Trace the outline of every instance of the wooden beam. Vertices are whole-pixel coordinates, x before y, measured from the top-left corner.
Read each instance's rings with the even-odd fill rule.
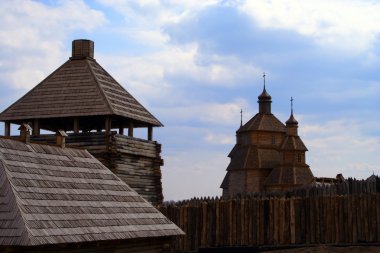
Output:
[[[152,141],[153,137],[153,127],[152,126],[148,126],[148,140],[151,141]]]
[[[119,128],[119,133],[120,135],[124,135],[124,127],[121,125]]]
[[[10,136],[11,132],[11,125],[9,121],[5,121],[4,130],[4,135],[8,137]]]
[[[129,137],[133,137],[133,129],[134,127],[133,122],[130,122],[129,124],[128,131],[128,135]]]
[[[108,134],[111,130],[111,120],[109,116],[106,116],[105,121],[105,130]]]
[[[74,117],[74,122],[73,129],[74,133],[79,133],[79,118],[78,117]]]
[[[33,126],[33,135],[35,136],[39,136],[40,134],[40,130],[39,119],[34,119]]]

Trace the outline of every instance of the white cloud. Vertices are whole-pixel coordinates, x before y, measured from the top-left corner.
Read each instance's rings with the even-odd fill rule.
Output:
[[[338,119],[316,124],[306,123],[301,126],[299,130],[301,136],[309,150],[307,157],[308,162],[316,176],[334,176],[339,173],[343,173],[345,177],[367,178],[374,171],[380,171],[380,158],[377,153],[380,149],[380,138],[368,135],[364,132],[367,124],[372,125],[369,118],[367,122],[344,119]]]
[[[182,20],[194,16],[198,12],[207,7],[217,4],[220,1],[216,0],[190,1],[184,1],[172,0],[168,1],[152,0],[97,0],[97,2],[112,9],[121,14],[124,18],[124,24],[117,28],[119,32],[139,42],[139,43],[157,46],[164,46],[168,39],[167,35],[161,30],[165,25],[178,23]]]
[[[235,140],[234,136],[230,135],[222,134],[208,133],[205,137],[205,141],[212,144],[221,144],[223,145],[228,144],[232,145],[235,144]]]
[[[157,94],[160,94],[160,100],[167,99],[172,102],[178,102],[178,106],[187,100],[186,95],[186,89],[193,89],[200,86],[218,86],[231,87],[246,84],[251,77],[262,73],[261,69],[253,65],[242,62],[237,57],[227,56],[224,57],[215,55],[208,57],[207,62],[203,62],[199,60],[198,48],[196,44],[191,44],[181,47],[167,47],[161,51],[155,52],[141,56],[117,55],[105,55],[97,54],[97,58],[106,69],[112,69],[111,74],[133,94],[146,99],[157,99]],[[191,87],[186,87],[190,82],[193,83]],[[177,93],[174,95],[174,89]]]
[[[256,20],[261,27],[266,28],[284,29],[293,30],[303,35],[314,38],[319,43],[323,45],[332,45],[337,48],[354,50],[365,50],[371,47],[380,31],[380,3],[372,1],[367,1],[349,0],[345,1],[337,0],[323,0],[319,1],[305,0],[264,1],[258,0],[247,0],[240,6],[240,10],[251,15],[254,20]]]
[[[71,32],[80,30],[85,31],[90,31],[107,22],[101,12],[91,9],[82,1],[76,1],[72,0],[59,2],[59,4],[52,6],[48,6],[38,2],[30,1],[15,1],[0,1],[0,61],[3,62],[2,67],[5,71],[0,80],[2,83],[15,88],[29,89],[35,85],[62,63],[63,59],[68,59],[67,51],[65,53],[65,41]]]
[[[212,152],[209,150],[200,149],[198,150],[188,150],[185,152],[174,153],[170,156],[164,157],[165,161],[165,165],[162,169],[163,175],[162,179],[165,201],[187,199],[191,198],[195,196],[199,197],[206,196],[221,196],[222,191],[219,187],[222,182],[229,159],[226,154],[221,154],[217,152]]]
[[[248,104],[246,100],[239,99],[233,102],[225,103],[215,103],[208,102],[196,103],[188,105],[159,109],[158,112],[163,115],[170,115],[178,121],[181,122],[187,122],[213,124],[217,125],[221,127],[226,126],[237,127],[240,122],[240,112],[241,108]]]

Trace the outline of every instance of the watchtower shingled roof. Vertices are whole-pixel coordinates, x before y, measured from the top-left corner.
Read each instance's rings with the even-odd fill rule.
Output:
[[[102,117],[109,116],[113,126],[120,127],[127,127],[131,123],[136,127],[143,127],[162,126],[161,122],[157,119],[145,108],[128,92],[93,58],[94,54],[94,42],[87,40],[73,40],[72,57],[66,62],[30,91],[0,114],[0,120],[16,124],[20,124],[28,120],[32,121],[39,120],[38,128],[55,131],[60,127],[67,131],[74,130],[74,123],[69,119],[84,117],[89,117],[86,121],[81,123],[79,127],[82,130],[92,130],[88,128],[104,128],[104,121]],[[98,116],[91,118],[88,116]],[[36,130],[36,125],[32,127]]]

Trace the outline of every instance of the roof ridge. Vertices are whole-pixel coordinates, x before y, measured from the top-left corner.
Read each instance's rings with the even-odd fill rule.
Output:
[[[70,60],[68,60],[65,62],[45,78],[42,80],[30,90],[26,93],[24,95],[9,106],[3,111],[0,114],[0,119],[2,115],[6,114],[7,111],[11,109],[12,109],[13,106],[21,102],[30,94],[47,80],[51,77],[61,69],[65,66],[66,63],[70,62]]]
[[[114,78],[113,77],[111,74],[98,63],[94,60],[94,61],[108,76],[109,77],[113,80],[115,84],[119,85],[124,91],[125,92],[140,106],[153,118],[162,126],[165,126],[151,113],[133,96]],[[104,93],[104,95],[106,98],[108,103],[111,105],[113,113],[116,114],[118,113],[114,112],[113,108],[108,99],[108,97],[101,86],[98,80],[96,78],[97,83],[100,87]]]
[[[6,164],[4,163],[3,158],[4,157],[0,156],[0,167],[2,167],[4,172],[0,171],[0,180],[2,181],[4,180],[1,180],[2,177],[6,177],[5,180],[5,187],[9,188],[9,189],[12,193],[13,194],[9,197],[12,198],[14,202],[14,206],[10,207],[15,217],[20,216],[21,220],[19,221],[21,222],[20,229],[22,229],[22,232],[20,237],[19,240],[21,240],[21,245],[30,245],[32,241],[30,237],[31,234],[26,222],[26,220],[23,215],[21,208],[19,208],[17,202],[18,204],[20,199],[17,195],[17,193],[15,190],[11,181],[12,180],[9,180],[10,176],[8,173],[8,169]],[[5,205],[10,205],[12,201],[10,201]]]
[[[105,99],[107,106],[111,112],[111,114],[116,114],[109,100],[99,82],[98,77],[97,79],[94,71],[89,61],[89,59],[85,59],[85,61],[90,70],[90,71],[95,82],[96,83],[99,90],[104,99]],[[95,58],[93,61],[98,65],[100,66],[101,65],[96,63]],[[102,69],[104,70],[103,67]]]

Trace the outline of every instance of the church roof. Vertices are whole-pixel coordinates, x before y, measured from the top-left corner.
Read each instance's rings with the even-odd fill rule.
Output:
[[[264,181],[264,185],[266,186],[281,185],[305,185],[311,183],[314,179],[314,177],[309,167],[308,166],[296,167],[288,166],[286,166],[282,167],[275,167]]]
[[[174,236],[184,234],[181,230],[96,159],[85,150],[66,148],[37,144],[29,144],[0,137],[0,245],[36,245],[111,240],[120,240],[141,238]]]
[[[248,169],[251,168],[272,168],[278,165],[279,157],[277,150],[264,148],[259,148],[255,146],[242,145],[236,144],[228,156],[232,158],[231,159],[230,163],[227,168],[227,171]]]
[[[251,131],[258,131],[256,130],[265,131],[282,132],[286,132],[286,128],[284,124],[272,114],[267,114],[257,113],[254,117],[249,120],[248,122],[238,129],[238,133],[242,132]]]
[[[294,150],[305,151],[309,150],[307,148],[299,136],[294,136],[286,135],[283,141],[280,146],[280,149],[283,150]]]
[[[269,94],[266,90],[265,86],[264,85],[263,91],[258,97],[259,101],[267,100],[269,101],[271,100],[271,96]]]
[[[287,121],[286,120],[286,125],[298,125],[298,122],[293,115],[293,112]]]
[[[87,116],[110,115],[114,115],[133,120],[143,125],[163,126],[162,124],[127,91],[105,70],[93,58],[93,51],[85,57],[81,57],[75,54],[74,42],[92,42],[93,48],[93,41],[78,40],[73,42],[73,56],[66,62],[30,91],[0,114],[0,121],[12,121],[16,122],[28,119],[38,119]],[[77,46],[80,49],[84,49]]]

